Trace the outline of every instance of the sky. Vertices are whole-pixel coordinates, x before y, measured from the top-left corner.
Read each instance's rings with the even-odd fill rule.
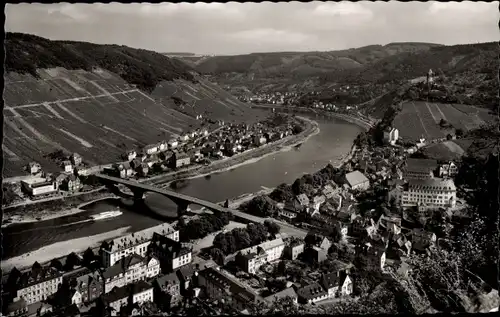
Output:
[[[493,3],[479,2],[316,2],[305,3],[297,2],[269,3],[218,3],[104,4],[6,4],[6,11],[5,31],[29,33],[55,40],[67,40],[84,41],[102,44],[117,44],[163,52],[188,52],[200,54],[234,55],[257,52],[298,51],[326,51],[346,49],[376,44],[384,45],[393,42],[424,42],[450,45],[498,41],[498,26],[499,18],[498,1]]]

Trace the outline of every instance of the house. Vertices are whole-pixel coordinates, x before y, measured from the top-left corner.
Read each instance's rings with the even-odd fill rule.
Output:
[[[322,274],[320,281],[321,286],[328,292],[328,298],[334,298],[340,296],[347,296],[352,294],[353,288],[352,282],[350,278],[348,273],[340,269],[339,271],[326,274]]]
[[[185,166],[190,165],[190,158],[186,153],[182,153],[176,152],[172,155],[172,159],[173,167],[175,168],[179,168]]]
[[[19,299],[21,300],[18,300],[8,304],[7,308],[5,310],[6,316],[23,316],[27,314],[28,312],[28,305],[27,305],[25,300],[23,299]]]
[[[224,299],[228,305],[237,311],[240,312],[247,308],[249,303],[257,304],[265,301],[257,293],[250,288],[243,285],[234,278],[217,267],[211,267],[198,272],[198,281],[203,293],[203,296],[211,300],[219,300]]]
[[[174,139],[170,140],[168,143],[168,147],[169,149],[173,149],[177,147],[178,145],[178,141]]]
[[[118,316],[123,308],[128,308],[135,304],[142,304],[146,302],[154,302],[153,286],[152,286],[144,281],[139,281],[137,282],[113,289],[113,291],[102,296],[102,302],[107,306],[111,308],[111,316]]]
[[[326,201],[326,197],[322,195],[317,196],[313,197],[311,204],[313,209],[319,211],[320,206]]]
[[[308,304],[315,303],[323,300],[328,299],[328,292],[323,289],[319,283],[313,283],[308,285],[297,290],[298,301],[299,303]]]
[[[151,242],[148,247],[149,250],[160,262],[161,271],[164,273],[169,273],[176,270],[182,266],[190,264],[192,261],[192,249],[184,246],[179,242],[163,235],[154,232]]]
[[[321,263],[327,259],[328,254],[328,250],[326,250],[316,246],[313,246],[305,248],[304,253],[304,259],[310,263],[313,264],[317,264]]]
[[[458,172],[458,167],[453,163],[455,162],[449,162],[445,164],[441,164],[439,168],[439,177],[454,177]]]
[[[133,160],[137,157],[137,152],[134,150],[130,150],[132,151],[128,151],[125,155],[125,157],[129,162]]]
[[[73,153],[70,158],[71,163],[75,166],[77,166],[81,164],[82,162],[82,157],[77,153]]]
[[[149,144],[151,145],[146,145],[143,150],[147,155],[151,155],[157,153],[159,150],[159,144]]]
[[[52,267],[33,267],[30,271],[19,274],[15,279],[15,288],[13,292],[15,295],[14,302],[23,299],[28,306],[34,303],[44,300],[49,296],[57,292],[59,286],[62,282],[62,274]]]
[[[149,255],[145,258],[146,270],[146,278],[149,279],[154,277],[160,274],[160,262],[156,257]]]
[[[68,176],[67,174],[62,173],[58,175],[55,179],[55,180],[57,187],[63,186],[62,185],[65,181]]]
[[[176,273],[174,272],[169,274],[162,276],[158,278],[153,282],[155,302],[160,305],[161,310],[169,310],[176,306],[180,303],[182,298],[181,294],[180,281]]]
[[[141,280],[145,280],[147,271],[145,260],[143,257],[137,254],[132,254],[121,259],[116,263],[114,265],[107,268],[103,271],[102,275],[104,282],[104,293],[109,293],[113,288],[117,287],[121,287],[130,283]]]
[[[304,253],[305,244],[302,242],[296,241],[292,241],[291,243],[286,246],[284,250],[284,254],[288,259],[292,260],[296,260],[300,254]]]
[[[181,288],[181,293],[185,292],[190,288],[192,280],[196,273],[191,263],[190,264],[182,266],[176,271],[176,273],[179,279]]]
[[[160,141],[162,142],[159,142],[157,146],[158,146],[158,150],[161,152],[168,150],[168,142],[164,141]]]
[[[434,233],[425,231],[425,230],[417,228],[416,228],[411,231],[411,239],[413,248],[418,251],[424,252],[429,248],[435,246],[436,240],[436,236]]]
[[[101,245],[99,253],[101,256],[101,261],[104,267],[109,267],[113,265],[122,258],[135,253],[143,257],[147,256],[147,248],[150,243],[154,233],[164,235],[175,241],[179,241],[179,231],[174,229],[169,223],[164,223],[159,225],[136,232],[127,235],[127,236],[115,238],[115,239],[103,242]]]
[[[149,167],[147,163],[141,163],[139,167],[136,170],[137,174],[142,177],[148,176],[147,175],[149,171]]]
[[[135,171],[136,170],[141,166],[142,162],[143,161],[139,158],[134,158],[130,163],[131,169],[132,167]]]
[[[283,253],[285,246],[284,242],[281,237],[273,240],[264,242],[256,246],[250,247],[242,250],[237,253],[236,260],[237,264],[247,273],[255,274],[260,268],[263,264],[275,261],[275,260],[280,259]]]
[[[71,304],[80,305],[82,304],[82,296],[80,292],[76,289],[72,289],[70,290],[68,295],[71,301]]]
[[[345,174],[346,181],[350,188],[354,190],[365,190],[369,188],[370,184],[369,180],[366,177],[366,176],[359,171],[358,170]]]
[[[308,207],[310,203],[310,201],[308,197],[304,194],[299,194],[301,195],[296,196],[296,198],[300,205],[304,207]]]
[[[86,303],[91,302],[100,297],[104,290],[104,280],[100,272],[96,271],[92,271],[88,268],[82,267],[67,273],[63,274],[63,280],[67,281],[67,282],[71,289],[74,289],[78,291],[81,297],[81,302]]]
[[[73,167],[70,161],[68,160],[66,160],[62,162],[62,166],[65,173],[71,173],[73,171]]]
[[[330,199],[334,197],[336,195],[337,191],[331,186],[333,185],[328,184],[326,185],[325,185],[322,191],[323,196],[327,197],[326,198],[326,199]]]
[[[428,179],[434,177],[434,171],[436,171],[438,167],[437,161],[432,159],[420,159],[408,158],[406,161],[406,165],[404,171],[404,179]]]
[[[269,304],[273,304],[276,301],[280,299],[287,298],[287,297],[292,299],[294,303],[298,303],[298,296],[296,292],[293,287],[288,287],[281,291],[271,295],[264,298]]]
[[[386,262],[386,251],[388,243],[381,240],[373,240],[373,239],[366,243],[356,246],[356,253],[361,254],[363,258],[366,262],[366,266],[370,267],[373,269],[379,269],[383,272]]]
[[[36,174],[40,172],[41,170],[41,165],[39,163],[35,162],[30,162],[27,167],[28,172],[31,174]]]
[[[77,176],[86,176],[90,175],[90,170],[87,168],[80,166],[78,166],[74,168],[74,174]]]
[[[130,163],[128,162],[124,162],[122,166],[123,166],[123,170],[125,171],[125,178],[127,178],[133,176],[134,172],[134,171]]]
[[[63,184],[63,188],[71,192],[75,192],[79,191],[82,187],[82,186],[81,182],[79,178],[73,174],[71,174],[64,180]]]

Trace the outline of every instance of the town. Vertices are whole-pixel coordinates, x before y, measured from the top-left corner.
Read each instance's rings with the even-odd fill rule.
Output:
[[[92,180],[91,175],[101,171],[109,175],[124,178],[146,179],[155,176],[185,171],[209,165],[213,162],[226,160],[239,154],[251,152],[252,150],[298,134],[302,131],[303,124],[295,119],[280,114],[276,114],[263,121],[252,124],[236,124],[219,121],[214,129],[210,132],[204,127],[182,135],[175,139],[145,146],[141,149],[131,149],[125,152],[122,157],[123,161],[105,166],[88,166],[77,152],[70,155],[58,151],[50,155],[61,167],[60,173],[51,173],[45,171],[39,162],[31,162],[25,167],[30,176],[24,178],[19,182],[5,184],[4,195],[9,197],[5,207],[31,201],[61,197],[67,197],[76,193],[90,192],[97,187]]]
[[[37,262],[27,271],[12,270],[4,282],[4,306],[9,317],[21,314],[42,316],[50,312],[61,312],[66,316],[89,314],[117,316],[139,314],[144,315],[205,313],[209,314],[270,312],[274,309],[313,304],[320,308],[361,296],[369,291],[375,280],[398,279],[410,275],[413,258],[429,257],[446,238],[446,233],[457,218],[470,217],[466,212],[466,200],[460,197],[467,189],[458,189],[453,180],[459,168],[456,163],[409,157],[416,145],[400,145],[397,129],[389,127],[383,133],[383,144],[367,146],[358,138],[349,157],[339,169],[329,165],[313,175],[305,175],[290,185],[281,184],[271,194],[256,197],[240,206],[240,210],[256,215],[270,217],[310,232],[303,238],[280,232],[281,227],[273,221],[254,223],[228,231],[222,230],[232,217],[229,213],[184,216],[174,223],[167,223],[105,242],[96,250],[89,249],[82,254],[72,253],[63,260],[55,259],[44,266]],[[233,128],[220,131],[210,139],[214,142],[227,139],[228,133],[237,134],[247,132]],[[212,244],[200,250],[196,241],[215,234]],[[214,146],[212,151],[220,151],[220,146]],[[165,149],[177,145],[165,144]],[[133,161],[138,159],[132,155],[128,158]],[[248,141],[234,144],[252,144]],[[120,177],[130,176],[123,172]]]

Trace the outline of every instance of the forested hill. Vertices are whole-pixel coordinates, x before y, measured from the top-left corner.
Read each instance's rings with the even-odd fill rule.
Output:
[[[170,58],[162,54],[142,49],[136,49],[125,46],[115,45],[102,45],[84,42],[62,41],[54,41],[33,35],[20,33],[13,33],[7,32],[4,43],[6,50],[5,68],[6,72],[28,73],[36,77],[39,76],[35,70],[60,67],[70,70],[82,69],[89,71],[96,67],[105,69],[118,75],[131,84],[135,85],[140,89],[150,92],[154,90],[157,84],[164,80],[183,79],[194,82],[195,78],[192,73],[193,69],[186,64],[176,59]]]

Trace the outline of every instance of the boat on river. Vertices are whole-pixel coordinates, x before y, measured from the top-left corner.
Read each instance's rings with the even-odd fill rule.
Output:
[[[103,212],[99,214],[93,215],[91,216],[93,220],[101,220],[116,217],[122,214],[123,213],[119,210],[114,210],[116,211],[109,211]]]

